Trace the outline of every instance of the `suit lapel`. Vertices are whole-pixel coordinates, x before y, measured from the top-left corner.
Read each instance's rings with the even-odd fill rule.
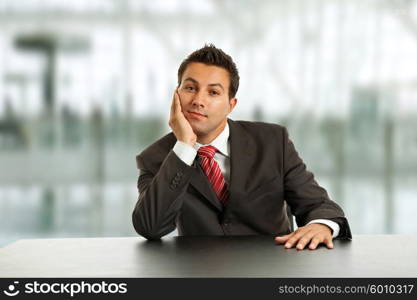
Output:
[[[252,141],[242,127],[237,123],[230,119],[228,119],[229,128],[230,156],[230,172],[229,189],[230,195],[228,203],[225,210],[228,211],[241,196],[242,192],[242,188],[247,181],[249,175],[247,171],[248,162],[253,156],[253,152],[254,146]],[[215,207],[221,212],[223,209],[199,163],[196,158],[193,165],[195,168],[194,173],[191,179],[190,184],[201,194]]]
[[[196,159],[193,163],[193,173],[191,176],[190,184],[198,191],[198,193],[208,200],[217,210],[222,211],[222,207],[216,196],[214,191],[211,186],[199,163]],[[161,164],[170,150],[172,149],[177,141],[175,135],[171,132],[167,138],[166,145],[163,149],[166,150],[154,154],[154,155],[149,158],[153,160],[153,164],[151,161],[150,165],[156,168],[152,171],[156,174],[159,169]]]
[[[196,159],[193,164],[194,168],[194,173],[191,178],[190,184],[201,194],[216,208],[220,211],[222,210],[222,206],[218,200],[216,195],[208,180],[197,159]]]
[[[254,152],[255,146],[252,140],[241,125],[230,119],[228,121],[230,132],[229,138],[230,146],[230,176],[229,189],[230,195],[228,203],[226,206],[226,213],[232,208],[243,195],[242,190],[244,190],[245,185],[250,176],[248,170],[248,166],[252,164],[250,163],[254,156]]]

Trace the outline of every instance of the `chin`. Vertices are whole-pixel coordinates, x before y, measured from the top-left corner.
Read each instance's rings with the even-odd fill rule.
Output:
[[[208,131],[206,127],[204,126],[199,125],[201,126],[198,125],[200,124],[194,124],[190,122],[190,124],[194,132],[197,136],[202,136],[206,135]]]
[[[197,136],[200,136],[205,134],[206,130],[203,130],[205,129],[200,127],[202,126],[195,126],[193,125],[191,126],[194,132]]]

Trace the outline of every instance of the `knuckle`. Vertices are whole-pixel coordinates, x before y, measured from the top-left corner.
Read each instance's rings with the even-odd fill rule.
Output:
[[[303,233],[304,232],[299,229],[298,229],[294,232],[294,236],[298,236],[298,237],[302,235]]]
[[[302,231],[305,227],[304,226],[297,228],[295,231],[295,233],[298,233]]]
[[[310,238],[306,237],[302,237],[304,238],[301,238],[299,242],[303,244],[307,244],[310,240]]]
[[[315,243],[320,243],[321,239],[316,236],[317,237],[315,237],[311,240]]]
[[[297,241],[295,240],[297,239],[291,238],[287,241],[287,243],[292,244],[293,244]]]
[[[293,243],[295,243],[299,241],[301,237],[299,236],[294,236],[292,239]]]

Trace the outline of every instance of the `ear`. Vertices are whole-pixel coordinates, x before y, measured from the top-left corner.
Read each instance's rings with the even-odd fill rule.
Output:
[[[231,113],[234,109],[237,103],[238,98],[237,100],[237,98],[233,98],[229,100],[229,113]]]

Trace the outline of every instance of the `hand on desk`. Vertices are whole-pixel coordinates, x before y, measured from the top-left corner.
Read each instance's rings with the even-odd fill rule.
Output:
[[[277,243],[281,244],[285,243],[285,248],[289,249],[296,245],[296,250],[303,250],[309,243],[309,249],[312,250],[316,249],[319,244],[324,243],[329,249],[333,248],[332,236],[332,232],[330,228],[323,224],[313,223],[305,226],[300,227],[295,231],[289,234],[280,237],[276,237],[275,240]]]

